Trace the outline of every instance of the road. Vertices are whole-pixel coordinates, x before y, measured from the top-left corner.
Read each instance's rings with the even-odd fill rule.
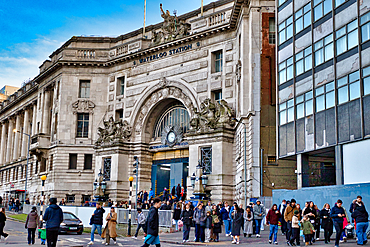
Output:
[[[27,241],[27,231],[24,227],[24,223],[8,220],[5,227],[4,231],[10,235],[7,241],[1,240],[0,242],[0,246],[19,247],[24,247],[28,246]],[[73,247],[87,247],[87,244],[90,240],[90,233],[84,233],[81,235],[60,235],[57,247],[58,246]],[[241,242],[240,246],[245,246],[272,247],[267,242],[267,231],[262,231],[262,238],[257,239],[255,238],[248,239],[241,237]],[[181,241],[181,233],[165,234],[161,235],[161,247],[178,246],[184,246],[181,244],[176,244],[176,241]],[[141,237],[136,240],[129,238],[118,238],[116,246],[127,246],[138,247],[142,245],[143,241]],[[230,237],[226,237],[222,233],[221,242],[208,244],[196,244],[203,246],[232,246]],[[357,246],[354,240],[350,240],[349,242],[341,244],[340,246],[347,247],[352,247]],[[334,242],[326,246],[323,241],[318,241],[313,246],[319,247],[330,246],[334,246]],[[93,246],[103,246],[100,238],[96,233],[95,238],[95,242]],[[278,236],[278,241],[280,241],[280,246],[288,246],[283,242],[284,236]],[[40,240],[37,238],[35,246],[40,246]],[[193,229],[190,238],[192,240],[194,233]],[[304,242],[300,244],[304,247]],[[195,244],[190,242],[189,244]],[[111,245],[113,245],[111,241]]]

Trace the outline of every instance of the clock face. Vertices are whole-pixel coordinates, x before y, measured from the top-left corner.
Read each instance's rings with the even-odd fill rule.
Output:
[[[172,131],[168,133],[167,138],[168,142],[170,143],[174,143],[176,138],[176,136],[174,132]]]

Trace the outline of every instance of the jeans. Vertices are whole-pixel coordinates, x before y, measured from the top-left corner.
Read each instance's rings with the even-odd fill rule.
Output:
[[[51,229],[46,229],[46,234],[47,246],[50,247],[56,247],[57,242],[58,238],[59,229],[55,229],[49,230]]]
[[[290,241],[292,234],[292,225],[291,221],[288,221],[287,224],[286,239],[288,241]]]
[[[183,229],[183,240],[189,240],[189,236],[191,225],[188,225],[184,224]]]
[[[338,246],[339,246],[339,243],[340,239],[343,229],[343,222],[334,222],[334,226],[336,231],[336,236],[335,245]]]
[[[292,237],[290,241],[291,244],[295,243],[293,242],[296,241],[296,244],[297,246],[300,245],[300,229],[298,228],[292,228]]]
[[[35,234],[36,228],[28,228],[28,244],[34,244],[35,242]]]
[[[100,237],[101,236],[102,230],[102,225],[93,224],[91,230],[91,239],[92,243],[94,240],[94,235],[96,228]]]
[[[178,231],[178,221],[180,220],[174,220],[175,222],[175,231]]]
[[[228,220],[224,220],[225,230],[225,234],[231,234],[231,220],[230,219]]]
[[[357,243],[361,245],[365,243],[363,242],[367,240],[366,231],[368,227],[368,222],[359,222],[357,223],[356,224],[356,231],[357,239],[358,237]]]
[[[270,224],[270,231],[269,240],[272,240],[272,235],[274,235],[274,240],[272,241],[277,242],[277,235],[278,229],[278,225],[274,225]]]
[[[201,231],[200,233],[201,229],[200,224],[195,224],[195,242],[199,242],[200,241],[201,233]]]
[[[137,237],[139,232],[140,228],[144,229],[144,224],[138,224],[137,227],[136,232],[134,236]]]
[[[262,219],[255,219],[256,229],[256,234],[260,234],[261,225]]]
[[[281,222],[281,229],[282,233],[284,233],[285,234],[287,230],[287,223],[282,217]]]

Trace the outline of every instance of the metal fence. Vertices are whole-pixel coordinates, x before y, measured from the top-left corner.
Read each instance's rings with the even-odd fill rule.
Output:
[[[159,226],[164,227],[171,227],[172,225],[172,210],[158,210],[159,218]],[[128,209],[124,209],[118,208],[118,223],[123,224],[127,224],[129,219],[129,211]],[[132,209],[131,212],[131,218],[132,224],[137,224],[136,217],[137,219],[137,213],[136,209]],[[149,210],[142,210],[143,214],[144,212],[145,217],[147,217]]]

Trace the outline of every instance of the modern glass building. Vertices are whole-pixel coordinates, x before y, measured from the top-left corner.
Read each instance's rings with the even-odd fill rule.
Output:
[[[298,188],[313,186],[370,182],[370,172],[367,168],[370,155],[370,0],[357,1],[353,0],[277,0],[277,7],[277,81],[278,117],[277,125],[278,155],[280,159],[292,159],[297,161],[297,168]]]

